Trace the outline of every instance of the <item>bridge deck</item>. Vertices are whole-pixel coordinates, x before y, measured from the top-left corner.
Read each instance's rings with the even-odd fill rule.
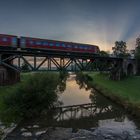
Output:
[[[0,54],[4,54],[15,55],[30,56],[44,57],[48,56],[52,57],[56,57],[60,58],[58,57],[70,58],[75,57],[73,58],[85,59],[83,58],[88,59],[94,59],[92,58],[100,59],[115,60],[121,60],[124,58],[118,57],[111,57],[101,56],[97,54],[83,53],[69,52],[49,51],[34,51],[18,50],[6,50],[0,49]]]

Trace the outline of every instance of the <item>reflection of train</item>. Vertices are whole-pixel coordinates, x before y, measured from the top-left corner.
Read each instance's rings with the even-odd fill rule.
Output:
[[[94,45],[85,44],[69,42],[60,41],[44,39],[35,38],[27,37],[19,37],[12,35],[6,35],[0,34],[0,48],[5,49],[16,49],[18,48],[26,50],[35,50],[44,51],[48,50],[53,51],[53,50],[58,51],[75,52],[84,53],[98,53],[99,51],[99,47]]]

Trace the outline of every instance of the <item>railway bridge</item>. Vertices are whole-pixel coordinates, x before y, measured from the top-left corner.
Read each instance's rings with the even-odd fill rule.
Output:
[[[63,70],[75,72],[76,71],[110,71],[114,68],[116,72],[119,76],[122,71],[127,75],[135,74],[136,70],[135,59],[126,59],[115,57],[108,57],[102,56],[95,54],[88,54],[71,52],[71,53],[66,52],[52,51],[44,51],[16,50],[2,50],[1,48],[0,53],[0,85],[6,85],[15,83],[19,81],[20,81],[20,72],[22,72],[23,71],[22,66],[23,63],[27,65],[30,72],[41,71],[61,71]],[[99,65],[103,62],[109,67],[104,67],[103,65]]]

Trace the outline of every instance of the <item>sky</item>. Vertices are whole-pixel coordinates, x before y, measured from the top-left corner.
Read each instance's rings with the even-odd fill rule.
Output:
[[[135,49],[135,43],[136,37],[138,37],[140,33],[140,0],[0,0],[0,34],[8,34],[22,36],[34,37],[50,39],[66,41],[84,43],[86,43],[100,46],[100,50],[111,51],[115,41],[120,41],[122,40],[127,42],[128,49]]]

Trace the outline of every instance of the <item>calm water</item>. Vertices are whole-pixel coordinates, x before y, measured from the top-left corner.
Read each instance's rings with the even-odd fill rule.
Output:
[[[66,106],[68,105],[72,105],[83,104],[90,103],[92,102],[90,98],[89,99],[91,92],[90,90],[86,91],[85,88],[79,89],[79,85],[77,84],[75,79],[75,75],[72,75],[67,79],[66,84],[66,90],[60,95],[59,100],[60,100],[64,103],[62,104]]]

